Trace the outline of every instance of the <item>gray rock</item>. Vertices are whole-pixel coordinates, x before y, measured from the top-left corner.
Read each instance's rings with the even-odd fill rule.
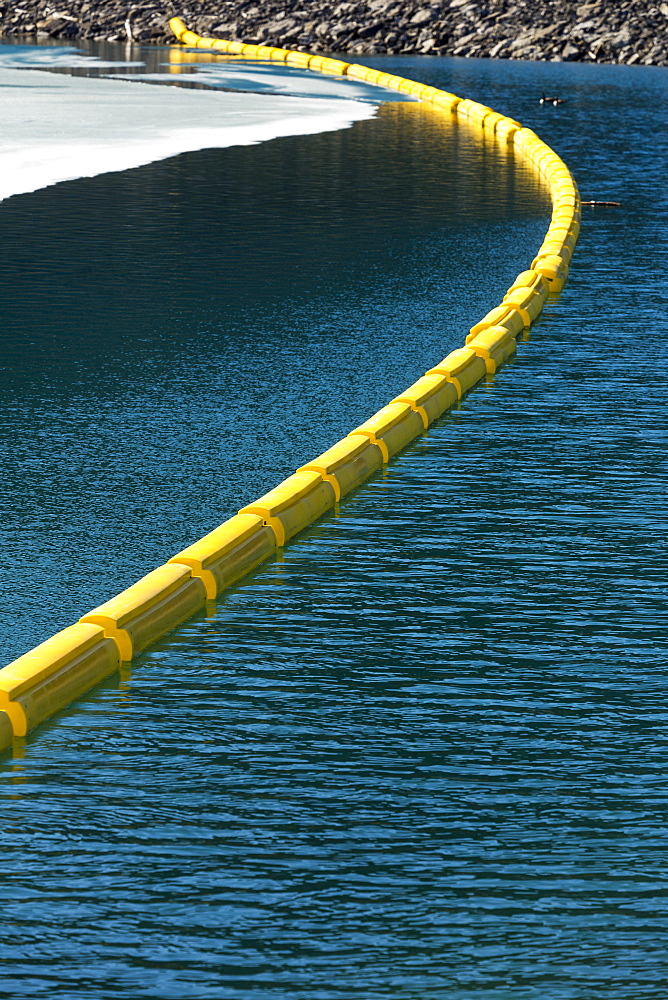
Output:
[[[430,23],[434,18],[434,12],[429,8],[424,8],[419,11],[411,18],[409,23],[417,27]]]
[[[581,49],[576,45],[571,42],[567,42],[561,52],[562,59],[565,61],[574,61],[579,59],[581,55]]]
[[[289,17],[276,20],[270,20],[266,25],[268,33],[273,36],[278,37],[282,36],[287,37],[296,28],[300,27],[300,22],[293,18]]]
[[[489,56],[492,58],[496,58],[507,54],[509,50],[509,42],[505,39],[501,40],[489,50]]]
[[[611,48],[615,51],[623,49],[633,41],[635,34],[628,25],[625,25],[609,42]]]
[[[423,52],[492,57],[599,61],[667,65],[668,1],[645,0],[469,0],[305,0],[289,5],[282,0],[169,0],[0,0],[0,35],[35,33],[57,39],[85,38],[127,40],[126,20],[129,10],[132,34],[135,39],[166,44],[174,41],[166,23],[171,13],[179,13],[190,27],[197,32],[249,40],[255,38],[293,49],[363,53],[387,51]]]

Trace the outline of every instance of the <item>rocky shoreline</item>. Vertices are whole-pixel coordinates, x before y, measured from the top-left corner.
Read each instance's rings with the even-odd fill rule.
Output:
[[[0,0],[0,36],[27,36],[68,41],[86,39],[164,44],[174,40],[166,21],[177,13],[197,33],[310,51],[348,53],[358,56],[389,53],[636,64],[668,66],[668,2],[651,3],[646,0],[591,0],[582,3],[569,0],[387,0],[301,0],[296,4],[283,0],[267,0],[261,5],[251,0],[184,0],[183,6],[168,0],[48,0]]]

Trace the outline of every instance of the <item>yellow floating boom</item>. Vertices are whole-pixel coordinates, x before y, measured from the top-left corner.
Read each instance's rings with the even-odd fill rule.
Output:
[[[471,329],[464,346],[453,351],[405,391],[320,456],[304,465],[285,481],[119,595],[0,670],[0,751],[118,669],[120,663],[146,648],[275,553],[277,549],[324,514],[401,451],[488,374],[493,373],[516,351],[516,338],[537,319],[549,292],[558,293],[564,285],[580,225],[580,198],[572,175],[561,159],[533,131],[479,103],[396,75],[319,55],[198,36],[176,16],[168,22],[178,41],[184,46],[253,59],[269,60],[371,83],[412,96],[457,119],[464,120],[518,151],[549,184],[553,206],[552,221],[530,268],[516,278],[501,303]]]

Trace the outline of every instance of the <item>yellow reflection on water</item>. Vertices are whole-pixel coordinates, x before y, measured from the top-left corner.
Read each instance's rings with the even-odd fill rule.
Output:
[[[169,48],[169,57],[170,73],[180,73],[183,67],[208,63],[235,62],[243,61],[248,62],[250,60],[241,60],[240,56],[233,54],[208,50],[204,50],[197,52],[187,51],[174,46]]]

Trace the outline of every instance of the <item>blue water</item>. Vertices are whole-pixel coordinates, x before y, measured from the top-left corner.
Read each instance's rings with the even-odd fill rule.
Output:
[[[351,499],[285,549],[284,555],[134,662],[131,669],[29,737],[4,764],[3,988],[9,996],[247,998],[502,1000],[655,1000],[668,978],[665,602],[666,544],[665,389],[659,376],[666,331],[666,75],[657,69],[394,58],[373,62],[474,97],[533,126],[570,163],[585,198],[620,200],[623,208],[587,214],[569,283],[510,364]],[[124,175],[84,181],[7,202],[0,209],[13,253],[1,299],[8,304],[11,355],[5,387],[12,438],[2,520],[21,527],[11,566],[12,643],[24,643],[58,612],[67,624],[82,602],[198,535],[332,441],[453,347],[529,259],[546,226],[544,195],[527,176],[403,105],[342,132],[188,156]],[[560,109],[541,108],[536,97],[549,88],[568,97]],[[25,272],[40,267],[40,287]]]

